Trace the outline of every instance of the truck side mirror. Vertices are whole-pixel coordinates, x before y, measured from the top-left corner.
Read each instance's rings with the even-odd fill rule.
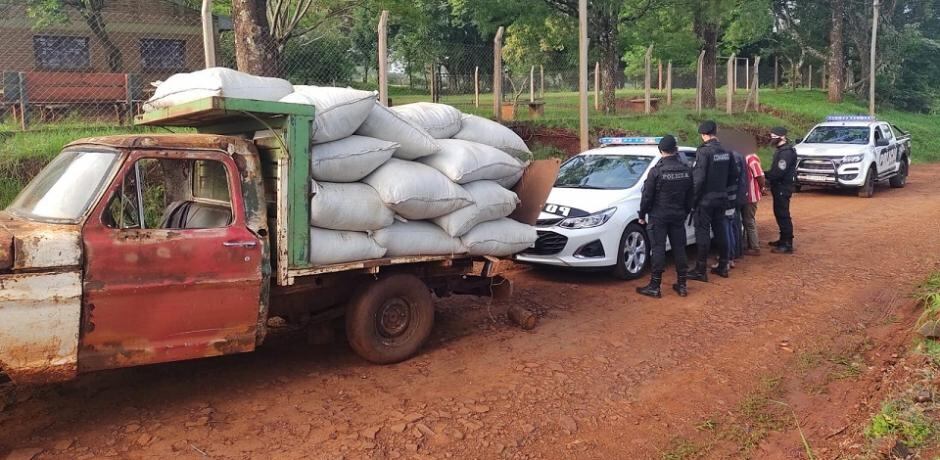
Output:
[[[885,147],[890,145],[890,142],[886,139],[881,138],[883,139],[877,139],[875,143],[876,147]]]
[[[795,144],[799,144],[803,142],[804,139],[802,138],[798,138],[797,140],[796,138]]]

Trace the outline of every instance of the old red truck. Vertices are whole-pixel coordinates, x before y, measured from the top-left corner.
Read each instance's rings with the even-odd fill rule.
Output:
[[[0,371],[15,383],[63,381],[91,371],[248,352],[264,343],[271,317],[295,326],[315,325],[345,317],[345,332],[354,351],[374,363],[391,363],[411,357],[429,337],[434,317],[432,298],[458,294],[508,296],[512,285],[498,274],[499,261],[456,256],[390,258],[316,267],[309,263],[310,130],[315,110],[311,106],[221,98],[206,99],[138,116],[138,125],[188,128],[182,133],[149,133],[81,139],[69,144],[21,193],[0,216]],[[522,179],[523,212],[537,214],[554,178],[544,181]],[[249,132],[272,128],[279,135],[252,141]]]

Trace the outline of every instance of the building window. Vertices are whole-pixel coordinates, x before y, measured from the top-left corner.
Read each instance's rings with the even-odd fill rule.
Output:
[[[90,68],[89,41],[87,37],[37,35],[33,37],[34,47],[37,65],[40,69],[49,70],[86,70]]]
[[[142,66],[144,70],[168,70],[172,71],[185,70],[185,40],[161,39],[140,39],[140,51]]]

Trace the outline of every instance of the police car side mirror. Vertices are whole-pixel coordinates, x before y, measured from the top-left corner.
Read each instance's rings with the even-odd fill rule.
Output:
[[[890,145],[890,142],[886,139],[877,139],[875,143],[876,147],[885,147]]]
[[[795,141],[795,144],[799,144],[803,142],[804,139],[802,138],[800,138]]]

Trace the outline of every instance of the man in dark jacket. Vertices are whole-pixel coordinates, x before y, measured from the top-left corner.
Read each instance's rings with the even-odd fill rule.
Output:
[[[648,285],[637,289],[639,294],[657,298],[662,297],[661,284],[665,266],[665,255],[666,241],[668,237],[676,263],[677,283],[673,284],[673,289],[682,297],[687,296],[687,262],[685,249],[687,241],[685,222],[692,207],[693,193],[692,170],[677,157],[677,141],[672,135],[663,136],[659,144],[659,148],[662,158],[649,172],[643,187],[639,216],[639,224],[646,224],[651,241],[652,267],[651,279]]]
[[[778,240],[769,243],[773,253],[788,254],[793,253],[793,226],[790,214],[790,201],[792,196],[797,166],[797,155],[792,145],[788,141],[786,128],[776,127],[771,130],[771,143],[776,149],[771,165],[771,169],[765,172],[765,176],[769,184],[773,198],[773,204],[774,214],[779,228],[780,236]]]
[[[705,121],[698,128],[704,143],[698,148],[693,173],[695,207],[693,211],[697,249],[697,259],[695,269],[687,278],[704,282],[708,282],[707,261],[711,246],[711,237],[713,232],[719,248],[719,264],[711,272],[725,278],[729,277],[728,239],[724,222],[726,211],[732,207],[729,198],[729,189],[735,185],[738,175],[731,153],[722,146],[716,137],[717,125],[712,121]]]

